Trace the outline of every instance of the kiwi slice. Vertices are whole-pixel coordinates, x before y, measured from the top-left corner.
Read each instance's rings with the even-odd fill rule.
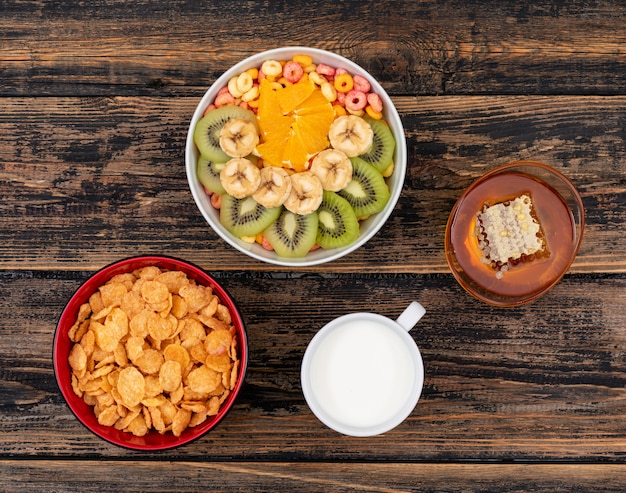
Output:
[[[354,212],[348,201],[334,192],[325,190],[323,193],[323,198],[320,206],[317,210],[319,223],[318,226],[317,243],[323,248],[336,248],[348,245],[355,241],[358,237],[360,232],[357,217]]]
[[[220,173],[225,164],[226,163],[216,163],[200,155],[197,162],[197,176],[200,183],[209,191],[220,194],[224,194],[227,192],[221,184]]]
[[[271,224],[276,221],[282,211],[282,206],[271,208],[267,208],[256,202],[252,197],[248,197],[241,199],[234,198],[228,194],[223,194],[221,199],[220,218],[221,223],[230,233],[239,238],[246,236],[254,236],[264,230]]]
[[[387,169],[392,163],[396,143],[390,128],[385,122],[368,117],[364,118],[370,125],[373,131],[373,141],[372,145],[368,151],[361,155],[359,157],[373,166],[381,173]]]
[[[390,190],[382,174],[375,167],[358,157],[350,158],[353,170],[351,181],[341,190],[337,193],[348,201],[354,210],[357,218],[362,218],[381,211],[387,203],[390,197]]]
[[[304,215],[295,214],[285,209],[281,214],[278,219],[264,231],[264,236],[279,256],[286,257],[304,257],[311,249],[315,245],[318,229],[318,216],[317,212]]]
[[[201,155],[207,159],[214,162],[225,162],[231,159],[221,148],[219,144],[219,135],[224,125],[230,120],[234,118],[244,118],[253,122],[259,131],[258,125],[255,114],[251,111],[234,105],[230,105],[214,109],[207,112],[197,123],[193,135],[194,141]]]

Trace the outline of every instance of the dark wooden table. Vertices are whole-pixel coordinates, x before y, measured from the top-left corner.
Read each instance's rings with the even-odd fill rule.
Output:
[[[450,491],[623,491],[626,486],[626,112],[626,5],[613,0],[300,2],[48,1],[0,1],[0,490],[5,491]],[[191,113],[210,84],[232,64],[259,51],[285,45],[306,45],[338,52],[369,70],[392,96],[407,130],[408,172],[399,204],[385,227],[361,250],[322,267],[286,269],[255,261],[232,249],[208,227],[192,200],[184,171],[184,145]],[[138,253],[173,255],[198,264],[218,278],[236,298],[248,325],[250,359],[246,383],[232,412],[214,431],[192,444],[166,452],[142,453],[115,447],[91,434],[71,415],[56,386],[50,351],[57,319],[72,292],[96,270],[113,261]],[[583,196],[587,221],[584,243],[570,271],[550,293],[530,304],[514,309],[492,308],[473,299],[460,288],[448,270],[443,251],[443,233],[450,209],[461,192],[487,169],[518,159],[534,159],[556,167],[571,179]],[[325,322],[350,310],[373,310],[393,318],[414,298],[428,309],[414,336],[424,356],[426,376],[422,398],[409,419],[395,430],[374,438],[349,438],[327,429],[311,414],[302,395],[298,370],[307,343]]]

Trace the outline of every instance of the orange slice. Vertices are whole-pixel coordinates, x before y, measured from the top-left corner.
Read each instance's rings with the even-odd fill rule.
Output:
[[[263,160],[264,165],[269,165],[277,167],[284,167],[283,158],[284,148],[288,142],[288,138],[286,138],[277,145],[275,141],[269,140],[256,146],[256,151]]]
[[[290,127],[293,122],[291,117],[279,111],[280,103],[276,90],[271,83],[266,80],[262,80],[260,87],[259,105],[257,116],[262,135],[267,137],[272,140],[286,138]]]
[[[262,133],[261,142],[255,149],[264,161],[274,166],[279,166],[298,171],[306,170],[309,159],[329,145],[327,134],[335,115],[331,105],[316,86],[309,81],[300,82],[284,88],[279,88],[271,83],[263,80],[260,87],[259,108],[257,116]]]
[[[319,90],[310,96],[296,111],[296,120],[292,127],[299,136],[306,150],[310,154],[314,154],[321,151],[329,146],[328,135],[328,130],[335,117],[332,107]],[[326,129],[320,133],[320,129]]]
[[[315,86],[313,82],[307,79],[305,81],[301,81],[286,87],[278,93],[280,107],[283,114],[286,115],[295,110],[315,91]]]

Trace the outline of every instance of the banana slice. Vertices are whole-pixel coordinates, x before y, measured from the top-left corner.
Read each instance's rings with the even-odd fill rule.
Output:
[[[257,190],[261,182],[261,173],[257,166],[247,159],[243,158],[233,158],[225,164],[220,173],[220,182],[228,194],[236,198],[244,198],[254,194]]]
[[[252,196],[255,201],[268,208],[272,208],[282,205],[290,195],[292,184],[289,174],[285,169],[271,166],[267,166],[260,170],[261,182],[257,190]]]
[[[329,131],[328,136],[332,147],[343,152],[349,157],[354,157],[364,153],[372,146],[373,140],[373,131],[369,123],[361,117],[353,115],[344,115],[335,119],[331,125]]]
[[[310,171],[321,180],[323,189],[336,192],[342,189],[349,183],[352,178],[352,163],[345,153],[336,149],[327,149],[322,151],[313,159]]]
[[[292,189],[289,196],[284,203],[285,208],[296,214],[305,215],[313,212],[318,209],[322,201],[323,195],[323,188],[320,180],[314,174],[308,171],[291,174]]]
[[[219,142],[221,148],[229,157],[243,157],[252,153],[259,141],[259,135],[253,122],[243,118],[233,118],[226,123],[220,131]]]

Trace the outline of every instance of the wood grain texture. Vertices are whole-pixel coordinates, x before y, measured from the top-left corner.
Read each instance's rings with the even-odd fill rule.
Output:
[[[135,252],[176,255],[219,270],[272,270],[270,266],[244,256],[220,239],[203,219],[190,194],[184,167],[184,148],[190,117],[198,101],[194,98],[115,97],[111,98],[9,98],[0,123],[0,246],[5,269],[44,268],[96,269]],[[626,218],[626,119],[626,97],[475,96],[471,97],[399,97],[394,99],[405,125],[408,150],[408,171],[400,201],[386,226],[362,249],[323,268],[348,273],[355,270],[417,273],[448,272],[443,247],[444,228],[453,205],[464,189],[488,169],[514,160],[527,159],[545,162],[566,174],[583,195],[587,222],[584,243],[571,272],[626,272],[626,249],[622,226]]]
[[[431,492],[447,493],[470,492],[525,493],[591,491],[603,493],[623,491],[622,486],[626,480],[626,466],[615,464],[554,464],[510,464],[477,466],[473,464],[391,464],[382,463],[353,464],[285,462],[268,464],[230,462],[160,462],[157,475],[152,462],[136,459],[129,461],[109,461],[106,467],[95,467],[91,461],[65,461],[61,460],[39,461],[19,461],[5,460],[0,462],[3,484],[12,486],[12,491],[98,492],[96,493],[158,491],[162,493],[180,492],[183,484],[185,492],[208,491],[229,493],[235,491],[314,493],[341,492],[386,493]],[[108,467],[116,471],[115,475],[109,474]]]
[[[182,0],[158,3],[139,1],[80,2],[73,0],[60,4],[32,1],[3,3],[3,15],[0,21],[0,64],[2,71],[1,95],[157,95],[199,94],[229,66],[258,51],[285,45],[313,45],[343,54],[370,71],[393,94],[619,94],[626,83],[626,36],[623,29],[626,9],[622,2],[605,0],[564,2],[429,0],[391,2],[388,7],[378,2],[228,2],[186,2]],[[253,29],[245,19],[255,19]]]
[[[449,275],[362,275],[262,274],[243,272],[217,275],[236,301],[247,325],[250,356],[245,386],[229,416],[208,436],[167,454],[171,458],[214,460],[435,461],[549,460],[616,461],[626,452],[626,358],[626,314],[620,309],[626,302],[626,278],[622,275],[568,275],[552,292],[529,305],[509,310],[486,307],[463,292]],[[429,310],[412,334],[423,354],[426,375],[422,397],[408,421],[379,439],[346,438],[326,428],[309,412],[300,389],[300,363],[308,342],[322,325],[345,312],[374,310],[394,319],[413,298],[419,300]],[[0,393],[3,397],[0,432],[3,453],[16,457],[133,457],[137,453],[106,444],[82,427],[65,405],[57,390],[49,354],[57,318],[65,301],[89,273],[49,272],[36,273],[8,272],[2,275],[0,298],[12,300],[0,306],[0,319],[5,323],[0,351]]]
[[[0,491],[148,491],[583,492],[620,492],[626,490],[626,242],[623,235],[626,222],[626,5],[616,0],[476,0],[267,2],[106,0],[53,2],[0,0],[0,427]],[[194,203],[185,176],[184,151],[190,118],[203,93],[228,67],[259,51],[286,45],[314,46],[344,55],[369,71],[391,95],[404,123],[408,149],[408,170],[399,203],[386,225],[362,249],[327,265],[289,270],[252,260],[231,248],[209,228]],[[110,445],[85,430],[65,405],[56,385],[51,358],[55,324],[68,298],[94,271],[118,259],[137,254],[167,254],[190,260],[213,274],[236,299],[247,325],[250,358],[245,385],[233,409],[214,431],[189,445],[166,452],[139,453]],[[490,168],[522,158],[548,163],[570,178],[582,195],[587,220],[583,245],[568,275],[546,296],[520,308],[498,309],[479,303],[464,292],[449,273],[442,245],[448,213],[464,189]],[[351,310],[375,311],[394,318],[414,298],[426,305],[427,313],[413,333],[427,368],[423,393],[412,415],[399,427],[377,438],[349,438],[329,430],[310,413],[300,388],[300,365],[307,343],[324,323]]]

